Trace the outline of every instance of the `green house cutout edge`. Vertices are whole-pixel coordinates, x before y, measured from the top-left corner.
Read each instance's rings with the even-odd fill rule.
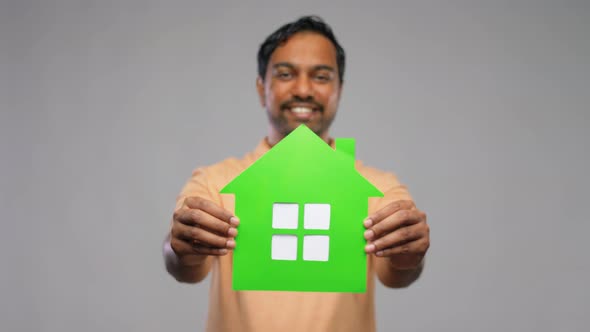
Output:
[[[366,292],[367,258],[364,248],[365,244],[363,221],[368,213],[368,197],[383,197],[381,192],[355,170],[355,140],[350,138],[339,138],[335,140],[336,150],[332,148],[305,125],[301,125],[223,188],[219,193],[235,195],[235,213],[241,221],[233,255],[233,290],[265,290],[331,292]],[[287,229],[273,228],[273,204],[297,204],[296,228]],[[304,219],[307,208],[315,204],[329,204],[329,229],[306,229]],[[304,242],[314,236],[326,240],[327,235],[329,249],[327,261],[303,260]],[[294,260],[271,259],[272,241],[283,235],[296,240],[296,256]]]

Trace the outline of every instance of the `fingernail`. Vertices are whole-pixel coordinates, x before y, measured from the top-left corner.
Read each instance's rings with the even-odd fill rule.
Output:
[[[375,251],[375,246],[374,244],[370,244],[365,246],[365,251],[368,253],[373,253],[371,252]]]
[[[220,249],[220,254],[224,255],[228,253],[228,250],[226,249]]]
[[[366,240],[371,240],[374,236],[374,232],[372,230],[368,230],[364,232],[364,236]]]
[[[383,251],[378,251],[377,253],[376,251],[376,256],[380,256],[378,257],[383,256]]]
[[[234,240],[228,240],[226,244],[226,247],[229,248],[235,248],[236,243],[235,242]]]
[[[234,226],[238,226],[240,222],[238,218],[234,216],[230,218],[230,224]]]
[[[373,223],[372,219],[368,218],[366,219],[365,219],[363,223],[366,228],[370,227],[374,224]]]
[[[229,236],[234,237],[237,235],[237,229],[233,228],[229,228],[228,232],[227,232]]]

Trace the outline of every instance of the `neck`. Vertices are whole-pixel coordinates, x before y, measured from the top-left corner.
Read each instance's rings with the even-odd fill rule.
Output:
[[[267,143],[272,147],[285,137],[285,136],[281,134],[274,130],[269,130],[269,134],[266,138]],[[321,135],[320,134],[320,138],[330,145],[333,146],[334,141],[333,140],[329,135],[327,131]]]

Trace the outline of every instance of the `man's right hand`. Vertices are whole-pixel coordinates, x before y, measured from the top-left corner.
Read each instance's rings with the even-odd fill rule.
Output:
[[[174,213],[172,227],[170,235],[170,246],[177,256],[180,264],[184,266],[192,266],[201,264],[206,256],[217,256],[226,255],[230,249],[235,248],[235,238],[239,221],[233,214],[210,201],[199,197],[189,197],[185,199],[183,206]]]

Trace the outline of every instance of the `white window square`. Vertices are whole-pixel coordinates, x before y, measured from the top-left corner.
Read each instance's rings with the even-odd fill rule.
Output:
[[[304,209],[304,228],[309,229],[328,230],[330,225],[330,204],[305,204]]]
[[[272,260],[296,260],[297,256],[297,237],[294,235],[272,235],[272,241],[271,256]]]
[[[297,229],[298,225],[299,212],[298,205],[299,204],[279,203],[273,204],[272,227],[275,229]]]
[[[307,261],[328,261],[329,253],[329,236],[323,235],[310,235],[308,236],[304,236],[303,251],[303,259]]]

